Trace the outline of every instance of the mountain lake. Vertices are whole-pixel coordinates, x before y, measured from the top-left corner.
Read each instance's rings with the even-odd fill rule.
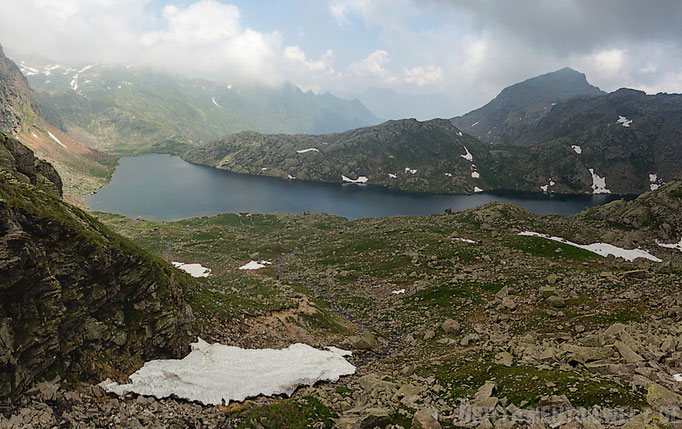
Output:
[[[411,193],[374,185],[326,183],[282,179],[233,173],[211,167],[191,164],[176,156],[156,154],[122,158],[109,184],[87,199],[89,210],[121,214],[129,217],[160,221],[166,221],[225,213],[323,212],[351,219],[400,215],[424,215],[443,213],[445,209],[464,210],[497,200],[516,204],[538,214],[553,214],[568,215],[621,198],[632,199],[632,196],[607,195],[567,195],[506,191],[483,192],[470,195],[446,195]]]

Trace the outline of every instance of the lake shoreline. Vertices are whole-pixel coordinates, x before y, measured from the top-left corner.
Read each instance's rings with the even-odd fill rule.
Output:
[[[400,215],[425,215],[444,212],[448,208],[454,211],[464,210],[496,200],[513,203],[539,214],[552,214],[569,215],[590,207],[619,199],[631,200],[636,196],[610,194],[606,195],[560,194],[536,192],[496,190],[470,194],[439,194],[405,191],[380,185],[314,181],[245,174],[186,161],[176,155],[168,154],[144,154],[138,156],[122,157],[109,183],[87,199],[87,206],[90,211],[102,211],[151,220],[176,220],[227,213],[292,213],[317,212],[333,214],[351,219]]]

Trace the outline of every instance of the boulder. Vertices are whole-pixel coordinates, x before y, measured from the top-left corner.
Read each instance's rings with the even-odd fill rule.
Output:
[[[562,308],[566,306],[566,303],[561,297],[554,295],[551,296],[547,298],[547,303],[551,306],[557,308]]]
[[[647,402],[653,409],[666,415],[672,416],[678,419],[682,417],[682,413],[680,409],[680,405],[681,403],[679,395],[658,384],[654,383],[649,386],[647,393]]]
[[[557,295],[557,290],[555,287],[549,286],[544,286],[539,289],[540,295],[544,298],[548,298],[551,296]]]
[[[392,423],[392,419],[387,409],[377,407],[375,408],[368,408],[363,411],[360,417],[352,426],[353,429],[365,429],[384,428]]]
[[[621,341],[617,341],[614,345],[627,364],[638,364],[644,361],[642,357],[633,351],[628,345]]]
[[[374,349],[377,346],[378,342],[375,336],[369,331],[365,331],[360,335],[351,337],[351,343],[353,348],[364,350]]]
[[[495,362],[496,364],[508,367],[512,366],[513,362],[513,357],[509,352],[503,351],[496,356]]]
[[[452,335],[456,335],[460,333],[461,331],[461,327],[458,321],[457,321],[453,319],[447,319],[441,326],[443,330],[446,334]]]
[[[414,416],[412,420],[412,429],[439,429],[442,427],[438,421],[438,412],[433,409],[425,409],[417,412]]]

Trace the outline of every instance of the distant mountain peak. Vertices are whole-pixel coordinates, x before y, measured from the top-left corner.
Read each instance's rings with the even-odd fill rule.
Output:
[[[535,124],[541,119],[558,103],[579,96],[593,96],[606,94],[588,82],[585,74],[566,67],[561,69],[531,78],[504,88],[499,95],[486,105],[463,116],[451,119],[457,127],[482,140],[491,143],[512,143],[522,135],[527,129]]]

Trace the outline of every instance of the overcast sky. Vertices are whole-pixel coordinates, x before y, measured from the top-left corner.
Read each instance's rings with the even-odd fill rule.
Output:
[[[441,116],[451,116],[479,107],[508,85],[530,77],[567,66],[586,73],[589,81],[608,92],[626,86],[653,92],[682,92],[682,0],[389,0],[220,0],[0,0],[0,43],[13,52],[40,53],[56,61],[78,63],[106,62],[143,64],[230,83],[255,83],[278,84],[289,80],[304,89],[341,94],[358,94],[370,87],[390,88],[408,94],[446,93],[454,101]]]

